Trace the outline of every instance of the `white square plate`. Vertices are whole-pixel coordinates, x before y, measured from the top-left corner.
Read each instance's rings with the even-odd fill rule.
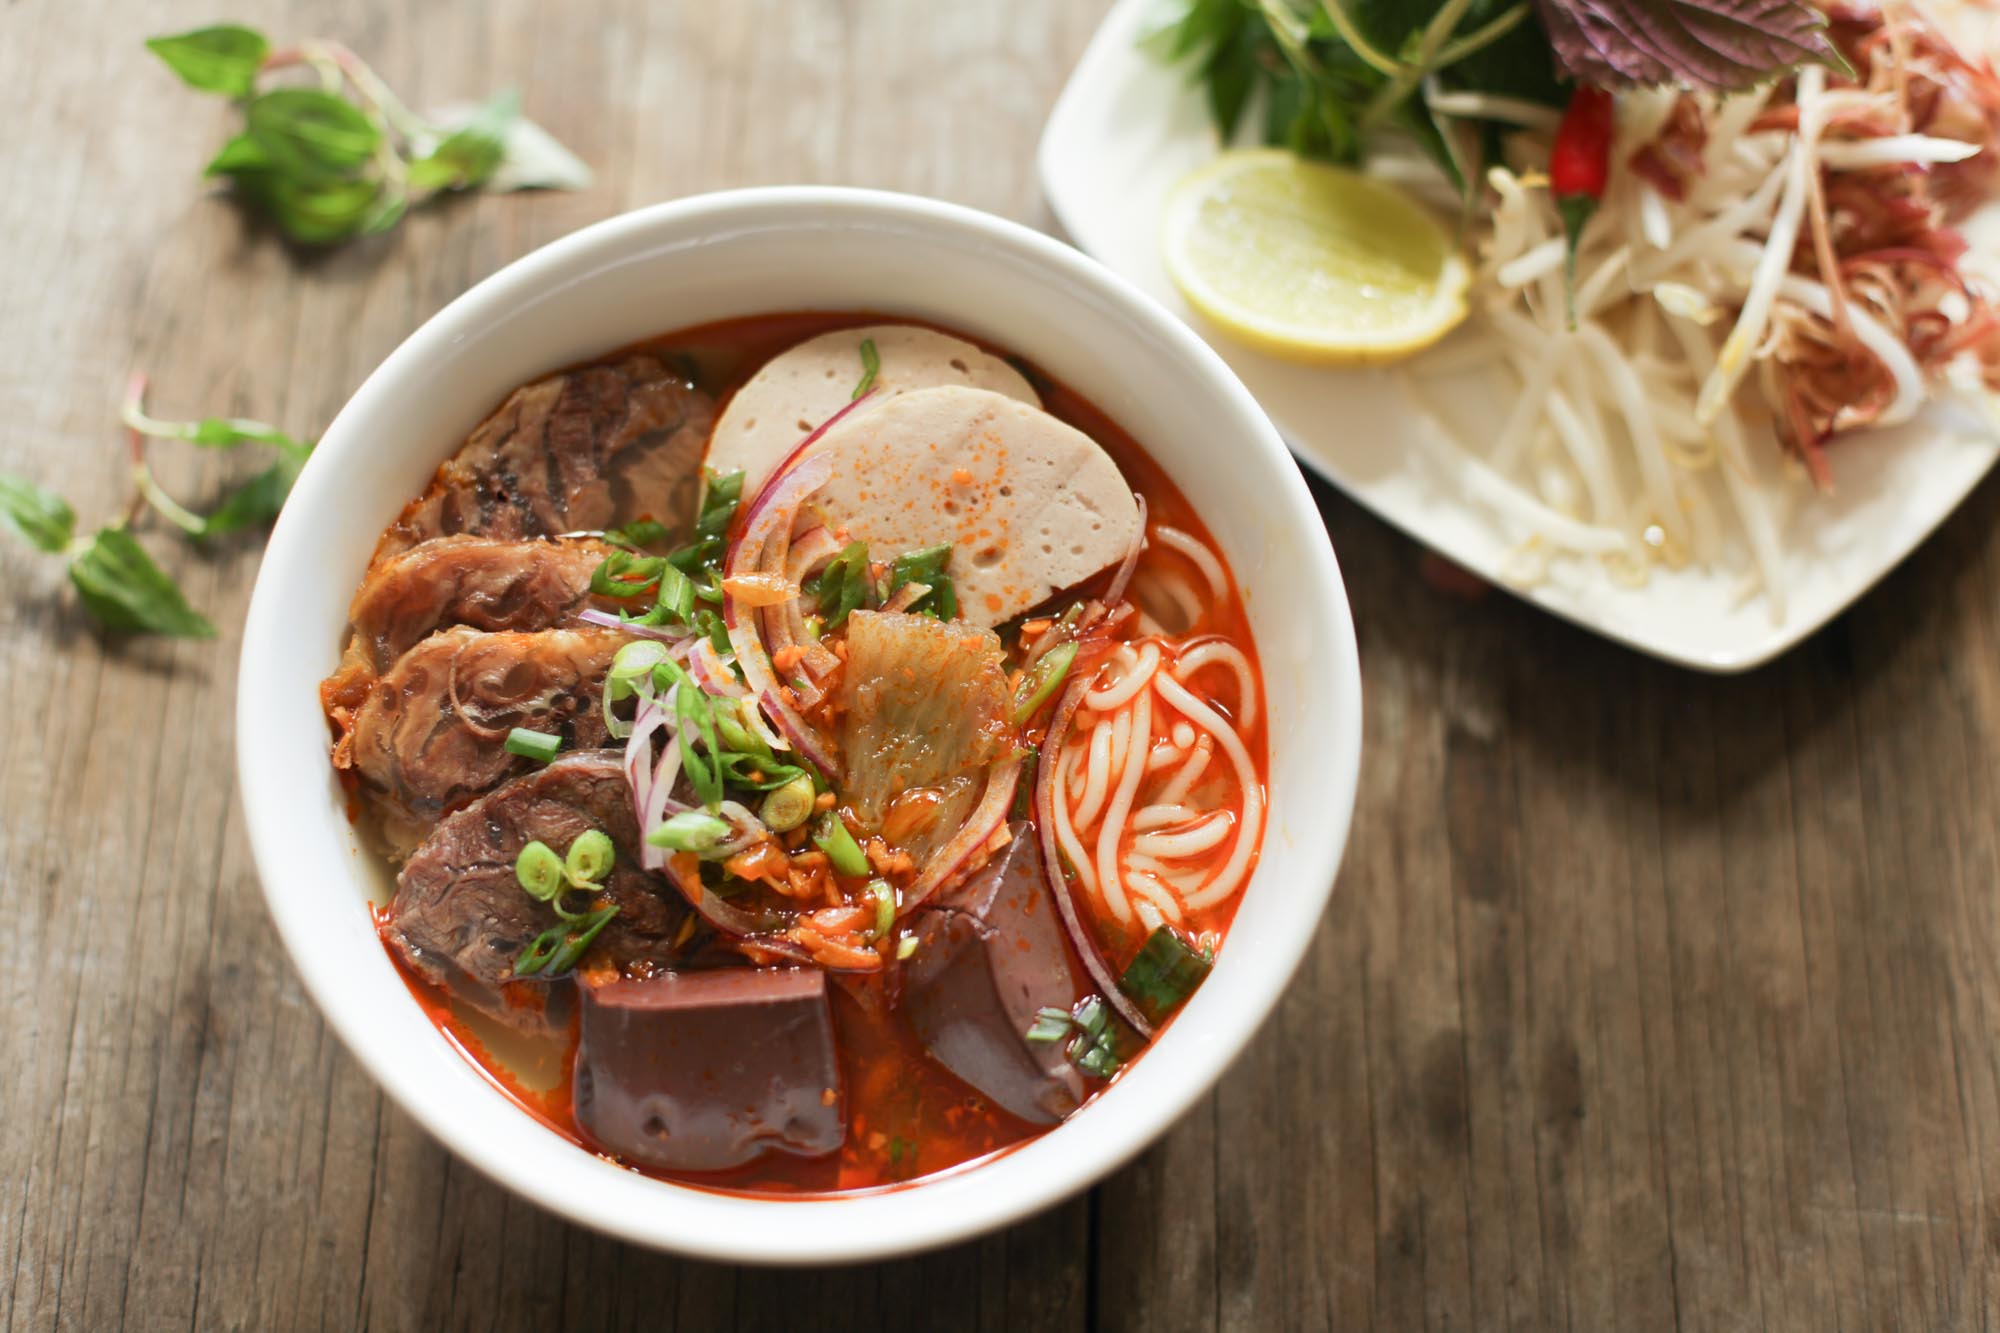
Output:
[[[1391,372],[1301,367],[1237,346],[1192,313],[1165,273],[1158,244],[1164,201],[1175,183],[1219,150],[1205,107],[1183,70],[1164,67],[1137,48],[1154,0],[1120,0],[1096,35],[1051,114],[1039,150],[1039,172],[1050,207],[1076,244],[1166,304],[1205,337],[1248,385],[1302,461],[1388,521],[1470,570],[1500,585],[1519,538],[1504,530],[1445,460],[1451,451],[1434,425],[1415,412]],[[1832,494],[1803,497],[1785,534],[1787,608],[1781,621],[1761,596],[1745,596],[1739,573],[1695,566],[1655,574],[1641,587],[1622,587],[1594,567],[1568,570],[1514,592],[1557,615],[1658,657],[1708,672],[1751,669],[1800,641],[1872,586],[1943,521],[2000,456],[1993,416],[1981,406],[1938,403],[1904,427],[1844,438],[1828,453],[1835,479]],[[2000,215],[1989,209],[1972,238],[1983,253],[2000,237]]]

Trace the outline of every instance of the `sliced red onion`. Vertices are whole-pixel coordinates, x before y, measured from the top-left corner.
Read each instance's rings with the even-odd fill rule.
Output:
[[[1107,589],[1104,600],[1108,605],[1118,602],[1128,587],[1146,539],[1147,523],[1147,505],[1143,496],[1135,493],[1134,498],[1137,509],[1138,523],[1136,533]]]
[[[1095,939],[1080,918],[1064,873],[1055,832],[1055,800],[1060,799],[1056,779],[1057,762],[1073,718],[1095,672],[1075,670],[1058,704],[1040,750],[1044,760],[1038,764],[1034,785],[1034,804],[1046,878],[1063,924],[1100,993],[1133,1028],[1150,1041],[1154,1029],[1121,990],[1109,965],[1100,952]]]
[[[651,739],[668,720],[667,714],[649,693],[641,696],[630,734],[627,738],[624,760],[627,779],[634,801],[635,817],[639,819],[642,838],[647,829],[644,813],[651,791],[651,774],[653,767]]]
[[[662,826],[668,816],[688,812],[693,808],[672,798],[671,791],[679,776],[682,760],[682,752],[678,737],[671,737],[652,771],[646,802],[639,815],[642,865],[645,869],[655,871],[662,869],[669,854],[667,849],[654,846],[647,840],[652,832]]]
[[[842,551],[842,544],[825,525],[817,525],[798,535],[791,541],[784,567],[784,575],[790,582],[802,584],[804,580],[820,570]]]
[[[944,847],[935,855],[905,895],[897,916],[906,917],[918,908],[985,846],[1004,823],[1018,785],[1021,763],[1020,758],[1010,758],[995,765],[989,774],[986,787],[979,803]]]
[[[624,630],[636,636],[658,640],[684,650],[693,637],[684,630],[674,630],[663,627],[635,624],[621,619],[617,614],[593,608],[586,608],[575,613],[578,620],[598,626]]]
[[[747,697],[747,688],[737,679],[709,641],[704,637],[695,643],[688,656],[688,669],[691,676],[706,694],[734,699]]]
[[[757,628],[757,614],[725,593],[723,613],[733,649],[751,690],[790,740],[793,747],[831,779],[838,775],[838,765],[829,742],[786,700]],[[774,531],[788,522],[802,500],[825,484],[831,475],[831,462],[823,457],[804,459],[788,472],[768,483],[760,492],[746,523],[730,550],[727,573],[738,576],[755,570]]]
[[[888,613],[903,612],[931,590],[930,585],[918,582],[910,582],[904,584],[882,604],[881,611]]]

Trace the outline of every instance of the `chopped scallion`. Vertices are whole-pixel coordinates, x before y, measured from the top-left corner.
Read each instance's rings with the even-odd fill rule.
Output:
[[[906,935],[898,941],[895,953],[896,958],[900,961],[906,960],[915,954],[918,948],[918,939],[912,935]]]
[[[549,847],[538,839],[527,843],[517,855],[515,870],[517,881],[526,893],[538,901],[547,902],[553,900],[567,886],[567,876],[563,860]]]
[[[1026,1040],[1046,1043],[1060,1040],[1069,1034],[1073,1025],[1072,1015],[1067,1011],[1058,1008],[1046,1007],[1038,1011],[1034,1021],[1025,1034]]]
[[[823,818],[813,836],[814,844],[827,855],[836,873],[843,876],[857,877],[867,875],[871,870],[865,854],[837,812],[829,811]]]
[[[1159,1022],[1176,1010],[1211,972],[1211,962],[1198,953],[1170,926],[1162,925],[1152,932],[1120,979],[1120,987],[1150,1021]]]
[[[562,743],[560,736],[518,727],[510,731],[503,744],[508,753],[533,759],[545,763],[551,762],[559,753]]]
[[[1078,643],[1071,641],[1059,645],[1041,656],[1021,683],[1018,691],[1012,721],[1018,727],[1028,722],[1060,687],[1070,671],[1078,652]]]
[[[789,781],[771,791],[760,804],[760,817],[774,832],[785,833],[805,823],[812,813],[816,795],[811,778],[803,772],[798,772]]]
[[[727,838],[731,830],[727,822],[712,815],[700,812],[689,811],[676,814],[647,834],[647,843],[656,847],[702,855],[712,851]]]
[[[859,353],[864,373],[857,383],[851,395],[851,400],[858,400],[873,387],[880,369],[880,361],[878,349],[872,339],[864,339],[860,344]]]
[[[571,845],[565,857],[564,868],[571,885],[580,889],[599,884],[607,877],[615,863],[615,847],[609,836],[597,829],[590,829],[579,835]]]
[[[880,940],[894,928],[896,905],[896,892],[885,880],[877,879],[870,882],[864,890],[864,896],[874,903],[875,919],[871,938]]]

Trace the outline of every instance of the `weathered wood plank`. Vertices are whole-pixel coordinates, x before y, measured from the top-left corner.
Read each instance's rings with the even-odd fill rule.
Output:
[[[55,562],[0,549],[0,695],[16,728],[0,753],[0,1005],[0,1308],[8,1327],[496,1327],[1823,1328],[2000,1326],[2000,777],[2000,487],[1986,486],[1911,563],[1800,652],[1746,679],[1706,680],[1645,662],[1497,595],[1467,603],[1426,585],[1415,546],[1320,487],[1363,639],[1368,760],[1346,876],[1296,986],[1216,1095],[1101,1190],[997,1236],[896,1264],[800,1274],[739,1270],[645,1253],[556,1221],[451,1159],[372,1088],[305,1001],[263,915],[230,786],[235,637],[257,562],[252,542],[200,555],[161,537],[152,545],[224,631],[215,645],[112,644],[78,624]],[[195,183],[226,116],[153,69],[137,38],[215,17],[197,5],[31,0],[0,13],[0,180],[0,466],[53,480],[92,518],[119,504],[125,481],[111,412],[130,368],[150,369],[162,413],[243,412],[311,434],[404,334],[470,283],[541,242],[629,206],[726,185],[831,180],[926,192],[1042,222],[1031,162],[1041,120],[1104,5],[1045,0],[1010,6],[816,0],[801,4],[244,4],[234,12],[287,36],[337,31],[421,104],[522,84],[531,112],[598,167],[598,184],[577,196],[463,200],[333,256],[301,262]],[[249,465],[226,457],[162,454],[164,481],[201,496]]]

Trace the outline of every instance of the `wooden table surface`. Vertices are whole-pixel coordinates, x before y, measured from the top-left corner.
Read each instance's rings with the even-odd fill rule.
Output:
[[[1355,604],[1367,698],[1363,791],[1339,891],[1287,1000],[1215,1094],[1142,1159],[1084,1197],[987,1240],[899,1264],[808,1273],[685,1264],[563,1225],[452,1159],[372,1087],[305,999],[267,919],[246,850],[230,764],[237,632],[258,562],[254,541],[202,556],[156,532],[149,540],[223,629],[219,643],[109,642],[80,621],[56,563],[11,546],[0,556],[0,659],[9,728],[1,748],[0,1305],[9,1327],[1133,1328],[1966,1328],[2000,1324],[2000,857],[2000,486],[1990,482],[1903,568],[1802,649],[1752,676],[1711,680],[1645,661],[1499,595],[1469,602],[1432,589],[1414,545],[1323,486],[1317,489]],[[725,186],[838,181],[928,193],[1047,226],[1030,163],[1042,119],[1103,9],[1103,0],[715,3],[612,0],[394,5],[258,0],[238,12],[281,38],[342,36],[420,106],[520,84],[528,111],[595,164],[599,183],[585,194],[469,200],[417,216],[396,233],[302,264],[201,187],[196,174],[225,131],[225,109],[175,86],[138,41],[216,17],[205,5],[19,0],[0,13],[0,467],[35,474],[101,517],[125,495],[115,406],[128,370],[149,369],[162,415],[249,414],[315,434],[381,356],[472,281],[576,226],[635,205]],[[174,455],[168,484],[203,495],[249,462]]]

